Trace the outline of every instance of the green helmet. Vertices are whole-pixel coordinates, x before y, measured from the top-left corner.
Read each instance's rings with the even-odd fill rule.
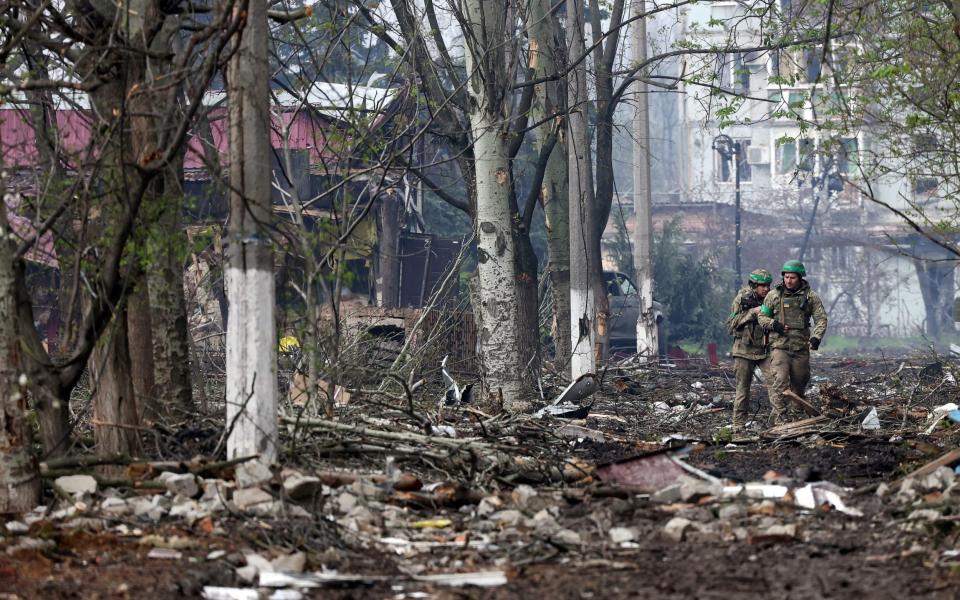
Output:
[[[806,273],[805,267],[801,261],[795,260],[788,260],[783,266],[781,274],[790,273],[795,273],[801,277],[805,277]]]
[[[769,285],[772,281],[772,277],[769,271],[763,268],[759,268],[752,271],[749,275],[749,281],[751,284],[764,285],[764,284]]]

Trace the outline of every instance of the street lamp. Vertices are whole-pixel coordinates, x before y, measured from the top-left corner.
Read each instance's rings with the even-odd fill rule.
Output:
[[[740,142],[735,142],[729,135],[721,134],[714,138],[712,148],[716,151],[726,160],[733,159],[735,179],[735,290],[739,289],[742,284],[741,249],[742,245],[741,234],[741,197],[740,174],[740,163],[742,159],[742,151]]]

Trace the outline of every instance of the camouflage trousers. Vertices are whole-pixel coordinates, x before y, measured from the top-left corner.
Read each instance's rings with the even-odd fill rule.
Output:
[[[751,385],[755,369],[759,367],[765,383],[771,390],[773,378],[770,368],[770,357],[758,360],[735,357],[735,371],[736,391],[733,408],[733,425],[735,430],[741,429],[748,420]]]
[[[770,362],[773,380],[770,396],[772,408],[771,418],[774,423],[780,423],[784,421],[788,400],[783,397],[783,391],[789,388],[798,395],[803,397],[810,379],[809,350],[797,351],[783,349],[771,349]]]

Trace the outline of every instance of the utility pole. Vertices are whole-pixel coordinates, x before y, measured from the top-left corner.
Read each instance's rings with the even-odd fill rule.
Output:
[[[647,83],[639,79],[643,71],[637,71],[636,93],[633,135],[634,201],[636,222],[634,236],[634,260],[640,305],[640,313],[637,325],[637,353],[643,358],[656,361],[658,356],[658,335],[656,317],[653,306],[653,293],[654,285],[652,251],[652,210],[650,161],[649,108]],[[634,0],[634,37],[633,42],[634,62],[638,67],[647,61],[646,0]]]

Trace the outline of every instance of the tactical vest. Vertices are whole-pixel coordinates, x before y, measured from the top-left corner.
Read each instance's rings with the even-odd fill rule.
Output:
[[[783,324],[791,329],[798,330],[808,329],[810,316],[807,310],[808,302],[807,294],[781,294],[781,317]]]

